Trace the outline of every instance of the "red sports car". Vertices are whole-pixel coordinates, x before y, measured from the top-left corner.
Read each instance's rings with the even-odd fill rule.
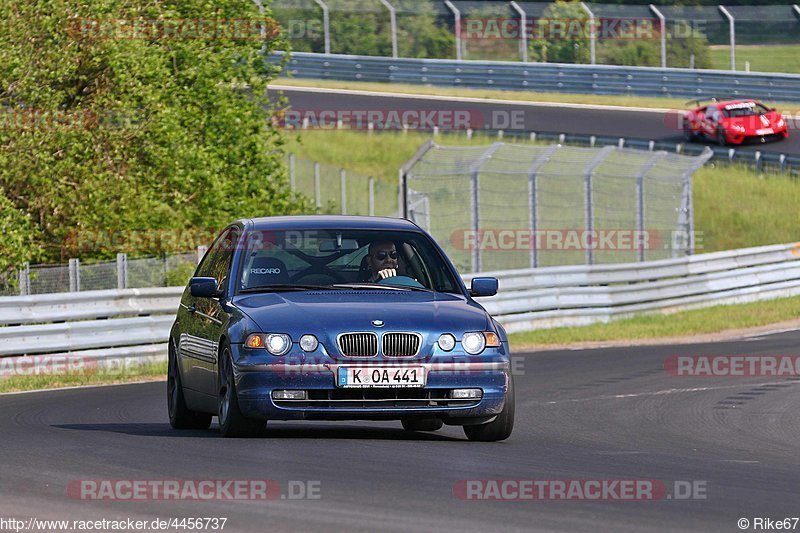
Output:
[[[714,140],[721,145],[734,144],[738,145],[747,142],[763,142],[783,139],[788,137],[787,125],[780,112],[773,108],[769,108],[753,99],[719,101],[713,99],[703,106],[701,100],[690,101],[698,107],[683,113],[683,133],[688,141],[692,141],[704,137]]]

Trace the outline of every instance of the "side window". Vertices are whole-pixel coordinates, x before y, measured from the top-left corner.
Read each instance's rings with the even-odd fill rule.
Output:
[[[227,230],[218,237],[206,255],[198,268],[196,276],[201,277],[214,277],[217,281],[218,287],[224,287],[228,274],[239,235],[239,229],[234,227]]]

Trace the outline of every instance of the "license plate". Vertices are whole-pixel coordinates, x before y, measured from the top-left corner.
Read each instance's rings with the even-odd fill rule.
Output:
[[[338,367],[337,386],[345,388],[381,388],[404,387],[423,387],[425,383],[425,367]]]
[[[759,135],[763,135],[770,134],[774,133],[774,130],[771,128],[765,128],[767,129],[762,129],[756,130],[756,134]]]

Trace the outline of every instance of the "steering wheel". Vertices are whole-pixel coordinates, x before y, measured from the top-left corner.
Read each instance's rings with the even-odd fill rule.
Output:
[[[407,276],[401,275],[392,276],[379,280],[378,284],[388,285],[403,286],[415,287],[420,288],[425,288],[423,285],[413,278]]]

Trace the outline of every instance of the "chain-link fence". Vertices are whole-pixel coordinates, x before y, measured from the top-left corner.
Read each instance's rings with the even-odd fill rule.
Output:
[[[397,57],[523,61],[701,68],[716,68],[761,71],[795,71],[800,68],[800,61],[792,61],[800,42],[800,7],[792,5],[727,6],[723,5],[693,6],[622,5],[587,2],[519,2],[465,0],[277,0],[270,6],[295,51]],[[747,47],[736,59],[736,44]],[[775,48],[760,49],[761,45],[779,45]]]
[[[693,249],[693,229],[691,191],[691,176],[710,156],[709,152],[693,157],[659,151],[655,152],[606,146],[602,148],[514,145],[497,142],[488,146],[444,147],[428,142],[405,168],[403,179],[407,192],[406,215],[429,231],[442,246],[461,272],[477,272],[559,265],[613,263],[662,259],[691,253]]]
[[[10,275],[0,276],[0,296],[19,295],[30,295],[51,293],[132,288],[177,286],[186,284],[194,271],[199,257],[205,252],[202,246],[196,252],[167,254],[162,257],[150,257],[129,259],[126,254],[118,254],[116,261],[101,261],[83,262],[78,259],[70,259],[68,264],[48,265],[25,265],[18,271],[16,276]]]
[[[311,199],[317,213],[388,216],[400,216],[405,204],[405,215],[433,234],[462,272],[470,272],[587,263],[607,263],[652,260],[690,253],[693,248],[691,177],[694,170],[710,157],[710,153],[692,157],[659,151],[634,150],[608,146],[600,148],[495,143],[488,146],[440,147],[429,141],[399,173],[407,194],[398,193],[398,186],[357,172],[289,155],[290,182],[293,189]],[[123,288],[177,286],[186,284],[204,250],[202,246],[195,252],[140,258],[118,254],[116,261],[82,261],[76,258],[62,265],[26,265],[13,274],[0,275],[0,295],[33,294]]]
[[[314,206],[316,213],[381,216],[398,216],[397,183],[391,183],[347,169],[302,158],[289,153],[287,162],[292,190],[303,194],[309,198]]]

